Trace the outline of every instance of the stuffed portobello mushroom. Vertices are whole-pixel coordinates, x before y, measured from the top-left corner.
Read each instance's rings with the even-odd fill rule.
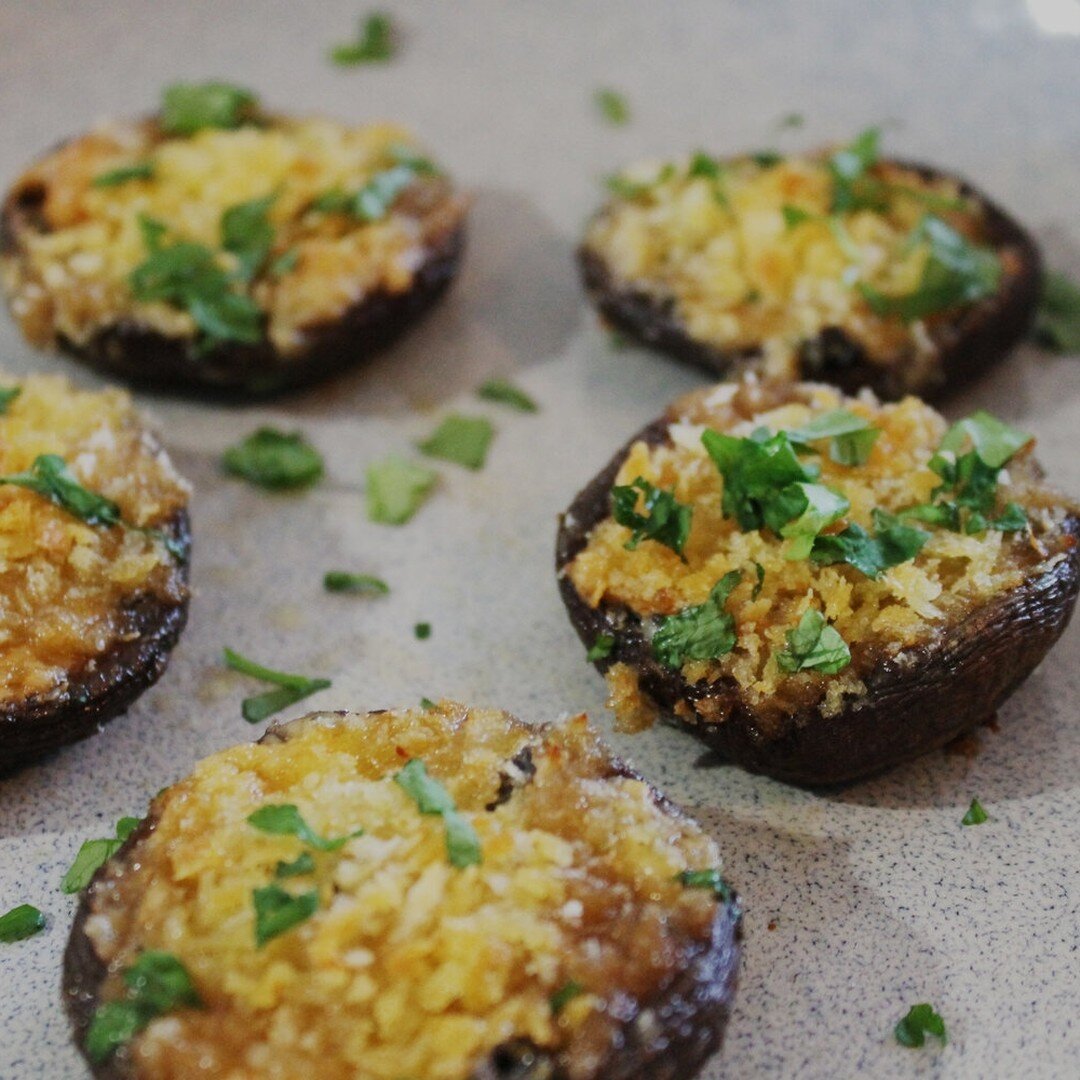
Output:
[[[15,182],[0,211],[0,267],[10,309],[28,341],[40,347],[55,346],[96,367],[143,386],[246,395],[275,392],[362,360],[409,327],[446,289],[457,269],[463,246],[465,202],[404,129],[386,123],[353,128],[330,120],[263,113],[253,94],[223,83],[170,86],[156,116],[110,123],[64,144],[37,162]]]
[[[770,153],[723,160],[699,153],[676,163],[644,164],[612,177],[612,198],[590,221],[578,255],[584,283],[592,302],[612,325],[632,338],[720,374],[754,371],[770,379],[826,381],[850,392],[866,386],[890,401],[911,393],[929,396],[942,392],[1005,355],[1029,330],[1040,289],[1040,258],[1034,241],[1016,222],[970,184],[934,169],[880,158],[878,130],[871,128],[845,147],[799,158]]]
[[[939,747],[988,718],[1039,663],[1070,620],[1080,581],[1080,509],[1044,485],[1028,436],[982,412],[949,427],[938,413],[915,397],[882,406],[867,392],[852,399],[823,384],[761,384],[751,377],[689,395],[636,437],[578,497],[562,519],[556,551],[560,588],[572,621],[609,684],[612,705],[623,728],[639,728],[662,713],[733,763],[807,786],[850,781]]]
[[[739,959],[739,912],[720,874],[720,852],[712,839],[609,753],[581,715],[542,729],[526,726],[505,713],[445,703],[410,710],[312,715],[271,730],[258,743],[215,754],[154,799],[147,819],[99,871],[83,894],[65,957],[64,994],[79,1045],[99,1078],[217,1076],[459,1080],[610,1080],[690,1078],[721,1042]]]
[[[187,618],[189,534],[187,507],[189,489],[154,438],[144,429],[127,395],[119,391],[83,392],[57,377],[31,377],[21,381],[0,377],[0,760],[0,773],[94,732],[100,724],[118,714],[161,675]]]

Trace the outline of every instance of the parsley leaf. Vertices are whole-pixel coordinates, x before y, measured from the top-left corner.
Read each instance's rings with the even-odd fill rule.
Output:
[[[73,894],[82,891],[89,883],[98,869],[106,863],[118,850],[140,823],[140,819],[132,817],[124,817],[117,822],[115,838],[93,839],[83,842],[74,860],[61,881],[61,891],[66,894]]]
[[[13,908],[0,916],[0,943],[13,943],[30,937],[44,929],[46,922],[44,914],[34,906],[24,903]]]
[[[385,581],[373,576],[342,571],[330,571],[325,574],[323,581],[325,590],[331,592],[345,592],[364,595],[387,595],[390,591],[389,587]]]
[[[630,109],[625,97],[620,93],[610,88],[601,88],[594,93],[594,101],[600,113],[607,122],[616,126],[626,125],[630,118]]]
[[[242,703],[242,717],[250,723],[258,722],[320,690],[331,687],[331,681],[324,678],[313,678],[281,672],[260,665],[225,647],[223,653],[226,666],[241,673],[276,685],[278,689],[246,698]]]
[[[13,387],[0,387],[0,415],[6,414],[10,406],[22,393],[22,387],[17,386]]]
[[[732,651],[737,638],[734,617],[723,608],[729,596],[742,578],[741,571],[730,571],[716,584],[703,604],[689,607],[673,615],[659,620],[652,638],[652,651],[657,660],[671,668],[678,669],[688,660],[716,659]]]
[[[294,895],[274,883],[251,891],[255,916],[254,930],[257,949],[262,948],[271,940],[309,918],[318,910],[319,894],[317,889]]]
[[[423,761],[414,757],[393,778],[394,782],[415,802],[420,813],[428,815],[442,815],[446,832],[446,848],[450,863],[459,868],[480,864],[482,860],[480,841],[471,822],[457,811],[456,805],[448,790],[436,779],[428,774]]]
[[[720,868],[710,868],[706,869],[686,870],[677,874],[675,880],[687,888],[705,889],[713,892],[717,898],[725,902],[731,899],[732,893],[730,888],[724,880]]]
[[[850,502],[845,496],[822,485],[814,483],[800,483],[790,486],[802,493],[806,504],[798,516],[779,529],[781,536],[791,541],[785,553],[785,558],[792,560],[804,559],[809,556],[816,538],[823,529],[845,515],[850,508]]]
[[[275,872],[275,878],[282,879],[295,876],[303,876],[314,872],[316,867],[314,860],[310,852],[304,851],[295,860],[289,861],[279,860],[276,865]]]
[[[980,410],[953,425],[946,434],[939,448],[939,452],[946,451],[957,454],[969,443],[984,463],[993,468],[1003,467],[1020,450],[1033,441],[1033,436],[1010,426],[987,412]]]
[[[830,458],[840,464],[852,466],[865,464],[874,445],[881,432],[867,420],[846,409],[840,408],[820,415],[801,428],[786,432],[791,442],[806,446],[818,440],[830,439]]]
[[[876,578],[886,569],[915,558],[929,538],[929,534],[923,530],[903,524],[898,517],[876,508],[872,513],[875,532],[873,536],[856,523],[851,523],[841,533],[815,537],[810,553],[810,560],[820,565],[826,565],[843,562],[853,566],[868,577]]]
[[[598,634],[592,645],[587,652],[586,657],[587,661],[592,662],[607,658],[611,653],[615,644],[615,640],[614,636],[606,634]]]
[[[1042,293],[1034,330],[1035,339],[1041,344],[1059,353],[1080,353],[1080,288],[1062,273],[1050,271],[1044,275]]]
[[[250,91],[224,82],[213,81],[201,84],[173,84],[164,90],[160,120],[163,130],[170,135],[191,135],[206,128],[233,129],[254,118],[258,103],[256,95]]]
[[[826,162],[833,184],[832,208],[833,213],[843,213],[866,207],[877,207],[881,203],[879,186],[867,177],[868,171],[877,163],[879,156],[880,129],[873,127],[863,131],[847,146],[833,153]]]
[[[750,159],[759,167],[765,169],[771,168],[784,160],[783,155],[774,150],[765,150],[751,154]]]
[[[339,66],[354,66],[367,63],[388,61],[395,54],[393,28],[389,15],[379,12],[370,14],[363,20],[358,37],[353,41],[337,45],[331,49],[329,55],[332,62]]]
[[[901,1045],[912,1048],[923,1047],[926,1034],[935,1035],[945,1046],[948,1041],[945,1026],[942,1018],[929,1003],[923,1003],[911,1007],[908,1012],[896,1025],[894,1029],[895,1038]]]
[[[276,191],[265,196],[249,200],[230,207],[223,212],[220,225],[222,247],[237,256],[239,265],[237,275],[240,281],[249,282],[257,276],[265,263],[273,244],[275,232],[269,220],[269,210],[278,197]]]
[[[425,454],[455,463],[477,471],[484,465],[488,448],[495,432],[492,424],[484,417],[469,417],[458,414],[451,414],[445,418],[433,434],[426,440],[418,444],[418,448]]]
[[[897,316],[909,323],[941,311],[974,302],[994,293],[1001,279],[1001,261],[994,251],[973,244],[941,219],[927,213],[912,233],[910,241],[912,245],[928,243],[929,251],[919,284],[912,293],[901,295],[885,294],[865,283],[859,283],[860,293],[878,316]]]
[[[569,980],[549,996],[549,1003],[552,1014],[557,1016],[571,1001],[585,993],[584,987],[578,982],[574,980]]]
[[[123,185],[133,180],[148,180],[153,178],[155,174],[155,169],[152,162],[147,161],[112,169],[95,176],[91,182],[91,186],[95,188],[109,188]]]
[[[337,850],[351,839],[363,835],[363,829],[358,829],[346,836],[330,840],[317,835],[306,822],[294,804],[268,804],[261,807],[248,816],[247,821],[254,827],[271,835],[290,835],[296,837],[309,846],[321,852],[332,852]]]
[[[404,524],[414,515],[437,481],[439,475],[427,467],[392,456],[369,466],[366,475],[366,507],[370,520],[388,524]]]
[[[312,209],[327,213],[347,213],[364,222],[375,222],[385,217],[400,194],[415,181],[420,171],[429,172],[433,166],[424,159],[415,159],[424,161],[428,167],[421,169],[413,165],[401,163],[375,173],[367,183],[353,194],[336,188],[316,198],[311,204]]]
[[[509,382],[497,379],[489,379],[478,389],[477,394],[480,398],[504,404],[523,412],[534,413],[538,411],[538,407],[535,401],[524,392]]]
[[[701,151],[696,151],[691,159],[687,172],[688,178],[702,178],[710,181],[712,185],[713,195],[716,202],[725,207],[730,206],[725,185],[726,169],[724,163]]]
[[[92,1062],[99,1065],[157,1017],[184,1007],[200,1008],[203,1003],[184,965],[172,953],[147,949],[122,973],[127,995],[124,999],[103,1003],[95,1011],[86,1035],[85,1048]]]
[[[761,593],[765,578],[766,572],[761,563],[755,561],[754,564],[756,577],[756,581],[751,592],[751,600],[756,600]]]
[[[438,708],[437,703],[426,697],[422,697],[420,700],[420,706],[426,711],[430,711]]]
[[[805,222],[819,220],[816,215],[800,207],[790,204],[784,204],[782,207],[782,214],[786,228],[790,230]]]
[[[683,550],[690,533],[693,508],[677,501],[673,493],[656,487],[639,475],[628,485],[615,485],[611,491],[612,516],[617,523],[632,530],[632,534],[623,547],[628,550],[635,550],[642,539],[649,539],[665,545],[685,560]],[[644,497],[643,509],[647,513],[639,514],[636,509],[639,499],[639,491]]]
[[[803,613],[797,628],[786,631],[787,648],[776,653],[777,666],[784,672],[791,673],[807,670],[815,670],[827,674],[834,674],[847,667],[851,659],[849,648],[835,628],[827,624],[825,617],[820,611],[810,608]]]
[[[54,454],[43,454],[36,457],[28,471],[0,477],[0,484],[10,484],[30,490],[46,498],[55,505],[88,524],[110,527],[121,522],[120,508],[116,503],[84,487],[71,472],[62,457]]]
[[[432,629],[431,624],[426,622],[420,622],[414,625],[414,633],[416,638],[420,640],[425,640],[431,637]]]
[[[989,816],[977,798],[973,798],[969,808],[962,818],[961,823],[962,826],[971,826],[981,824],[989,820]]]
[[[254,485],[273,490],[282,490],[308,486],[323,476],[323,460],[320,454],[309,444],[301,433],[286,433],[264,426],[246,437],[242,442],[227,449],[221,459],[225,472],[241,477]]]

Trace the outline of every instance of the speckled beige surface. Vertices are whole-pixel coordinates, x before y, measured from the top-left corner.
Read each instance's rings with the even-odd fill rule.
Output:
[[[217,663],[226,643],[273,665],[333,678],[333,687],[298,707],[366,709],[440,694],[509,708],[532,721],[583,708],[605,723],[602,687],[564,617],[551,570],[555,515],[622,440],[700,376],[638,349],[614,351],[581,300],[570,257],[577,230],[598,197],[597,178],[625,159],[706,145],[719,153],[777,142],[776,119],[795,109],[809,118],[788,146],[844,137],[865,124],[891,119],[890,150],[966,172],[1037,231],[1051,262],[1080,275],[1078,206],[1080,37],[1038,27],[1080,28],[1076,4],[1061,0],[869,3],[471,2],[394,5],[406,36],[400,59],[384,67],[341,72],[323,61],[325,46],[351,31],[359,6],[349,2],[0,3],[0,181],[7,185],[27,159],[103,115],[143,111],[171,79],[222,76],[256,87],[271,105],[353,118],[394,117],[411,123],[476,196],[465,272],[449,299],[417,333],[372,365],[266,408],[226,409],[141,396],[195,491],[195,594],[189,627],[162,682],[100,735],[0,784],[0,909],[31,901],[49,914],[48,931],[25,943],[0,946],[0,1078],[82,1077],[59,1003],[59,961],[75,904],[57,886],[81,839],[103,834],[207,752],[257,735],[238,714],[249,684]],[[1080,624],[1005,708],[973,759],[939,754],[839,794],[817,795],[700,762],[697,744],[668,729],[616,740],[619,749],[717,834],[746,907],[746,964],[726,1047],[706,1077],[1075,1077],[1080,1069]],[[369,460],[424,436],[450,406],[491,416],[499,428],[487,468],[477,475],[446,465],[438,493],[409,526],[394,530],[364,520],[362,481]],[[1080,361],[1025,350],[950,406],[952,414],[983,405],[1036,432],[1055,483],[1080,495]],[[269,497],[218,475],[219,451],[261,422],[305,430],[327,456],[328,480],[304,496]],[[892,1026],[912,1002],[931,1000],[949,1023],[950,1046],[910,1051],[892,1041]],[[470,398],[471,388],[491,373],[511,374],[543,404],[539,416],[522,416]],[[390,597],[373,602],[323,594],[319,578],[331,566],[378,573],[392,584]],[[10,370],[64,370],[88,385],[95,380],[66,361],[32,353],[6,318],[0,321],[0,365]],[[628,94],[634,122],[619,130],[601,124],[590,102],[595,86],[611,84]],[[993,820],[967,830],[958,821],[976,794]],[[422,619],[435,629],[423,643],[411,631]]]

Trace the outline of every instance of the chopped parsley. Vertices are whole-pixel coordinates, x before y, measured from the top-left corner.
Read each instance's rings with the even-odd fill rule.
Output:
[[[98,869],[106,863],[118,850],[140,823],[140,819],[132,817],[123,817],[116,823],[115,838],[93,839],[83,842],[72,864],[63,877],[60,888],[64,894],[73,894],[82,891],[89,883]]]
[[[1036,340],[1041,344],[1059,353],[1080,353],[1080,288],[1062,273],[1050,271],[1044,275],[1042,292],[1034,330]]]
[[[833,183],[832,209],[833,213],[843,213],[862,208],[876,208],[881,206],[880,186],[866,174],[877,163],[879,155],[880,128],[872,127],[863,131],[848,145],[833,153],[826,163]]]
[[[779,529],[780,536],[790,541],[784,557],[791,560],[807,559],[819,534],[825,528],[844,516],[850,508],[850,502],[845,496],[823,485],[812,483],[797,483],[787,490],[797,489],[805,501],[800,514]]]
[[[628,485],[615,485],[611,491],[612,516],[617,523],[632,530],[632,536],[623,544],[626,550],[635,550],[642,539],[653,540],[668,547],[685,560],[683,550],[690,533],[693,511],[691,506],[678,502],[673,493],[656,487],[639,475]],[[643,498],[644,514],[636,512],[640,494]]]
[[[286,433],[264,426],[248,436],[241,442],[227,449],[222,457],[222,466],[227,473],[238,476],[257,486],[273,490],[285,490],[309,486],[322,477],[324,468],[322,456],[309,444],[300,432]]]
[[[469,820],[457,811],[456,804],[447,789],[436,779],[429,775],[423,761],[413,758],[392,779],[415,802],[421,814],[442,815],[446,832],[446,846],[449,862],[456,867],[463,868],[482,863],[482,854],[479,837]]]
[[[0,415],[6,414],[10,406],[22,393],[22,388],[18,386],[13,387],[0,387]]]
[[[585,993],[585,988],[575,980],[569,980],[548,997],[552,1015],[558,1016],[569,1002]]]
[[[243,282],[250,282],[259,274],[266,262],[273,244],[275,233],[269,219],[270,208],[277,199],[277,191],[267,195],[240,203],[228,208],[223,212],[220,223],[221,243],[223,249],[235,255],[238,263],[237,278]]]
[[[948,1041],[945,1025],[941,1016],[926,1002],[911,1007],[906,1015],[895,1025],[894,1034],[896,1039],[901,1045],[912,1048],[923,1047],[927,1033],[937,1037],[944,1046]]]
[[[731,890],[724,880],[720,868],[710,868],[706,869],[686,870],[676,875],[676,880],[685,887],[709,890],[715,894],[718,899],[726,902],[731,898],[732,894]]]
[[[880,433],[870,422],[847,409],[840,408],[822,414],[801,428],[787,431],[788,438],[793,443],[805,446],[826,439],[830,440],[829,454],[832,460],[842,465],[853,466],[865,464]]]
[[[324,575],[323,582],[325,590],[331,592],[342,592],[363,595],[385,595],[391,592],[386,582],[379,578],[369,575],[359,574],[343,571],[329,571]]]
[[[824,615],[816,609],[810,608],[804,612],[797,627],[786,632],[787,647],[775,654],[778,667],[786,673],[812,670],[827,674],[835,674],[847,667],[851,659],[849,648],[835,628],[827,623]]]
[[[23,903],[0,915],[0,943],[13,943],[31,937],[45,928],[46,921],[45,915],[38,909],[32,905]]]
[[[908,244],[913,246],[926,243],[929,249],[920,282],[912,292],[901,295],[885,294],[865,283],[859,283],[860,293],[878,316],[898,316],[905,322],[909,323],[941,311],[977,301],[994,293],[998,287],[1001,276],[1001,262],[994,251],[973,244],[938,217],[927,213],[912,233]]]
[[[337,187],[317,197],[311,204],[311,209],[325,213],[347,213],[363,222],[375,222],[385,217],[400,194],[416,180],[418,176],[436,174],[440,171],[430,160],[417,154],[410,148],[398,145],[390,152],[395,164],[374,174],[359,190],[349,193]]]
[[[599,88],[594,95],[594,102],[602,117],[609,123],[616,126],[622,126],[630,121],[630,109],[625,96],[612,88]]]
[[[295,876],[303,876],[315,872],[315,862],[310,852],[304,851],[295,860],[289,861],[279,860],[276,865],[274,874],[275,878],[283,879]]]
[[[759,167],[765,169],[771,168],[784,160],[784,156],[777,151],[770,149],[756,152],[750,155],[750,159]]]
[[[39,494],[68,513],[90,525],[113,526],[121,523],[121,512],[117,503],[86,488],[77,480],[61,457],[54,454],[43,454],[35,458],[29,470],[19,473],[0,477],[0,484],[9,484],[21,487]]]
[[[317,911],[319,904],[319,894],[317,889],[295,895],[288,892],[278,885],[272,883],[266,886],[254,889],[252,895],[255,918],[254,928],[256,947],[261,949],[272,939],[289,930],[309,918]]]
[[[822,565],[846,562],[870,578],[877,578],[884,570],[915,558],[929,538],[929,533],[904,523],[895,516],[876,508],[872,512],[874,531],[873,536],[856,523],[850,523],[841,533],[816,536],[809,555],[812,562]]]
[[[393,28],[390,16],[381,12],[375,12],[366,16],[362,22],[358,36],[352,41],[334,46],[329,53],[330,60],[336,65],[345,67],[371,63],[384,62],[392,58],[395,52]]]
[[[733,650],[736,640],[735,619],[724,607],[729,595],[739,583],[742,576],[740,571],[730,571],[716,584],[703,604],[689,607],[671,616],[660,619],[652,636],[652,649],[654,657],[668,667],[678,669],[688,660],[705,660],[718,658]]]
[[[186,968],[173,954],[161,951],[147,950],[140,953],[131,966],[125,969],[122,976],[126,991],[124,999],[105,1002],[96,1009],[87,1032],[85,1044],[86,1052],[93,1063],[100,1064],[156,1018],[183,1007],[201,1008],[203,1003]]]
[[[166,134],[187,136],[206,128],[233,129],[254,118],[258,103],[256,95],[248,90],[218,80],[200,84],[173,84],[164,90],[160,120],[161,125]]]
[[[522,390],[507,381],[493,378],[483,383],[477,391],[479,397],[488,400],[504,404],[523,412],[534,413],[538,411],[538,406],[534,400]]]
[[[756,580],[751,593],[751,600],[756,600],[761,593],[765,578],[766,572],[762,564],[754,561]]]
[[[725,164],[702,151],[696,151],[691,159],[687,174],[688,178],[702,178],[711,182],[715,201],[725,207],[730,206],[725,186]]]
[[[438,479],[438,473],[421,465],[392,456],[369,466],[366,475],[366,508],[370,520],[387,524],[404,524],[413,516],[428,495]]]
[[[482,417],[470,417],[458,414],[451,414],[444,419],[434,433],[426,440],[418,444],[418,448],[427,455],[452,462],[474,470],[480,469],[485,463],[488,448],[494,435],[494,429],[490,421]]]
[[[786,228],[790,230],[806,222],[819,220],[818,216],[800,207],[790,204],[784,204],[782,207],[782,214]]]
[[[432,631],[431,623],[425,622],[420,622],[414,625],[414,633],[416,638],[420,640],[425,640],[431,637]]]
[[[91,182],[91,186],[97,188],[107,188],[120,186],[134,180],[148,180],[153,178],[155,174],[155,169],[152,162],[147,161],[119,167],[107,171],[95,176]]]
[[[587,661],[592,662],[607,658],[611,653],[615,644],[615,640],[614,636],[606,634],[598,634],[592,645],[587,652],[586,657]]]
[[[437,703],[426,697],[422,697],[420,700],[420,706],[426,711],[430,711],[438,708]]]
[[[778,121],[777,126],[780,130],[794,129],[803,127],[805,123],[805,118],[803,114],[794,112],[785,115]]]
[[[243,674],[275,685],[277,689],[246,698],[242,701],[242,716],[248,723],[256,723],[320,690],[331,687],[331,681],[324,678],[313,678],[276,671],[258,664],[225,647],[223,655],[226,666]]]
[[[338,850],[351,839],[363,835],[363,829],[358,829],[345,836],[333,839],[325,839],[314,832],[304,819],[294,804],[268,804],[255,811],[247,817],[247,822],[260,831],[273,835],[289,835],[294,836],[309,846],[321,852],[332,852]]]
[[[969,808],[961,820],[961,825],[968,826],[979,825],[989,820],[989,816],[977,798],[973,798]]]

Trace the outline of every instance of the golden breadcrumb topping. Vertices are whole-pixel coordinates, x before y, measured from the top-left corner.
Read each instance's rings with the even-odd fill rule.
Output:
[[[723,477],[700,441],[706,427],[744,437],[760,426],[775,431],[800,429],[813,419],[843,406],[881,430],[864,465],[846,466],[822,452],[820,483],[847,496],[851,510],[828,530],[836,533],[852,522],[873,533],[872,510],[895,512],[927,501],[942,479],[928,465],[947,428],[938,412],[912,396],[884,406],[867,393],[853,399],[821,384],[772,388],[749,381],[723,385],[684,398],[671,412],[670,442],[655,446],[636,441],[618,471],[617,485],[642,477],[694,508],[684,561],[673,550],[654,540],[643,540],[635,550],[625,549],[631,531],[608,516],[593,528],[587,544],[565,571],[587,605],[623,605],[643,618],[670,615],[705,601],[714,585],[729,571],[742,571],[742,579],[726,603],[738,633],[734,650],[717,660],[687,661],[680,670],[688,682],[733,680],[741,697],[756,710],[787,712],[810,702],[830,715],[865,689],[862,679],[880,658],[929,640],[946,625],[1062,558],[1064,538],[1055,530],[1063,511],[1053,506],[1053,495],[1040,485],[1026,447],[1000,479],[999,506],[1013,500],[1027,511],[1030,529],[1008,534],[991,528],[974,536],[921,524],[931,535],[916,556],[871,578],[847,563],[827,565],[787,557],[788,543],[766,529],[741,530],[738,521],[722,514]],[[821,611],[851,649],[852,662],[837,674],[782,671],[775,656],[810,607]],[[612,703],[628,728],[639,728],[649,721],[649,710],[638,698],[632,670],[615,664],[609,673]]]
[[[46,345],[60,335],[78,344],[120,321],[134,321],[169,337],[194,337],[197,327],[189,312],[162,301],[135,301],[128,276],[148,255],[139,217],[161,221],[173,237],[213,248],[223,270],[236,271],[236,256],[220,250],[222,213],[250,200],[276,195],[267,213],[275,236],[265,267],[251,287],[251,296],[268,317],[267,335],[283,355],[302,347],[306,329],[334,320],[376,290],[398,293],[408,290],[430,244],[457,226],[464,206],[440,176],[419,177],[382,219],[365,222],[346,214],[312,210],[312,202],[331,192],[352,193],[392,166],[401,147],[417,152],[410,134],[398,126],[382,123],[354,129],[329,120],[273,118],[268,124],[229,130],[206,129],[187,137],[166,137],[153,121],[114,122],[68,143],[33,166],[15,185],[11,199],[41,196],[38,228],[18,234],[19,251],[4,260],[4,283],[15,316],[30,341]],[[153,176],[108,186],[93,183],[114,169],[147,165]]]
[[[689,337],[728,351],[761,349],[760,371],[767,377],[797,379],[800,375],[798,348],[828,327],[839,327],[863,346],[871,362],[885,362],[902,353],[908,365],[928,364],[936,348],[922,319],[909,324],[875,314],[859,290],[860,282],[891,296],[917,291],[931,248],[926,241],[911,243],[912,231],[929,209],[970,241],[981,241],[984,214],[978,202],[963,198],[958,183],[948,178],[927,179],[919,172],[881,161],[867,174],[882,185],[882,206],[834,212],[834,181],[824,156],[760,163],[749,157],[719,163],[720,177],[695,172],[692,160],[666,166],[646,162],[621,174],[629,196],[616,197],[590,222],[584,246],[601,256],[619,286],[645,292],[662,304],[670,303]]]
[[[0,483],[0,693],[6,701],[64,690],[71,676],[108,651],[124,628],[124,604],[149,593],[175,604],[186,592],[176,561],[160,539],[128,527],[89,525],[30,489]],[[0,388],[22,388],[0,417],[0,475],[7,476],[29,470],[39,455],[60,455],[82,486],[117,503],[128,526],[162,526],[186,505],[189,488],[174,470],[163,450],[147,436],[127,394],[113,389],[98,393],[76,390],[63,378],[34,376],[21,381],[0,375]]]
[[[137,858],[95,886],[87,932],[111,968],[104,999],[123,993],[116,973],[142,949],[167,950],[184,963],[205,1006],[156,1019],[129,1047],[141,1077],[229,1077],[466,1080],[495,1047],[518,1038],[566,1055],[570,1077],[591,1077],[616,1034],[615,1010],[624,1015],[687,963],[688,950],[708,944],[718,905],[713,891],[681,885],[680,871],[719,866],[718,848],[696,825],[660,807],[644,781],[613,774],[611,759],[582,715],[540,732],[503,713],[444,703],[432,708],[368,714],[315,714],[260,743],[217,753],[154,801],[155,830],[139,842]],[[329,839],[364,830],[335,852],[312,851],[314,871],[279,882],[291,892],[318,890],[318,908],[310,917],[256,948],[252,891],[274,882],[277,863],[295,860],[306,848],[297,837],[261,833],[246,820],[259,807],[294,804],[314,831]],[[410,759],[419,759],[449,793],[480,839],[482,863],[459,868],[448,861],[443,822],[424,813],[392,778]],[[550,998],[573,982],[581,989],[556,1014]]]

